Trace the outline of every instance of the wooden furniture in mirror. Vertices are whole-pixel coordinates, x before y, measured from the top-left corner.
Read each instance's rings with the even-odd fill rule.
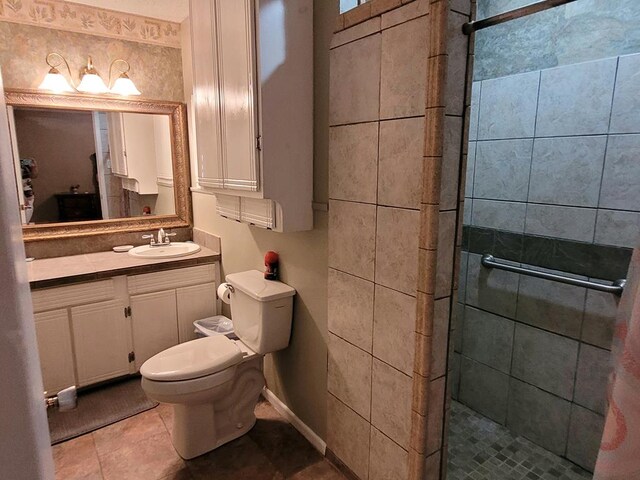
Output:
[[[190,227],[192,223],[188,142],[185,104],[174,102],[142,100],[123,97],[94,96],[78,94],[53,94],[27,90],[6,90],[5,96],[10,115],[16,176],[16,191],[20,202],[25,242],[43,240],[173,228]],[[73,133],[80,141],[66,139],[66,133]],[[81,169],[88,170],[83,178],[79,173]],[[88,133],[82,138],[78,133],[83,130]],[[68,157],[78,157],[75,165]],[[88,144],[81,153],[80,143]]]

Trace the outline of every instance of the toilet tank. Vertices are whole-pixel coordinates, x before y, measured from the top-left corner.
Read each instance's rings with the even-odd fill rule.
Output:
[[[291,330],[293,297],[296,292],[293,288],[281,282],[264,279],[263,272],[253,270],[226,275],[226,280],[233,288],[230,298],[231,312],[235,333],[241,341],[256,353],[265,354],[283,349],[288,346]]]

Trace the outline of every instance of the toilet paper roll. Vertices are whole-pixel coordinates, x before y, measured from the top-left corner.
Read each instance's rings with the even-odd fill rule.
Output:
[[[231,289],[229,284],[227,283],[224,283],[220,284],[217,290],[217,294],[218,296],[224,303],[228,304],[230,303],[230,299]]]

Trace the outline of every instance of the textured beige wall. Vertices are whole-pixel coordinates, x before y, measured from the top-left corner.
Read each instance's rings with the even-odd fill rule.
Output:
[[[77,83],[80,69],[91,55],[98,71],[106,83],[109,73],[109,65],[114,59],[123,58],[131,64],[130,76],[145,98],[163,100],[184,101],[180,49],[120,40],[0,21],[0,60],[5,88],[19,88],[36,89],[48,71],[45,59],[48,53],[57,52],[63,55],[69,62],[74,79]]]
[[[222,243],[222,268],[224,274],[250,269],[263,269],[263,255],[268,250],[278,251],[281,258],[281,279],[297,290],[294,309],[293,330],[289,349],[266,357],[265,370],[268,386],[295,414],[321,437],[326,438],[327,307],[327,212],[315,212],[314,231],[282,234],[252,227],[224,219],[215,214],[215,196],[194,193],[194,227],[218,235]],[[337,1],[314,2],[315,140],[314,179],[314,201],[323,203],[327,201],[328,147],[328,124],[329,44],[338,11]]]

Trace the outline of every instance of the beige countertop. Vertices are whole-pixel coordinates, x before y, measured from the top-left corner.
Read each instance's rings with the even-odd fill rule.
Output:
[[[126,253],[116,253],[112,251],[43,259],[38,259],[27,263],[28,277],[32,289],[47,288],[67,284],[98,280],[120,275],[130,275],[186,267],[215,262],[220,260],[220,253],[201,246],[201,250],[194,254],[182,257],[161,259],[144,259],[136,258]]]

